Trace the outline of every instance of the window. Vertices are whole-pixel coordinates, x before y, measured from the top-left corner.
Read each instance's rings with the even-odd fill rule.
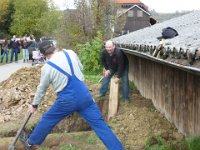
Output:
[[[134,11],[133,10],[129,10],[128,13],[128,17],[134,17]]]
[[[139,10],[137,12],[137,17],[143,17],[143,11]]]

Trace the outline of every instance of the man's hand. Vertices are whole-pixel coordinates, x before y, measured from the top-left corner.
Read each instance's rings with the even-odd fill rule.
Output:
[[[31,105],[29,105],[29,110],[33,115],[37,110],[37,108],[35,108]]]
[[[106,70],[104,73],[104,76],[107,77],[111,74],[110,70]]]
[[[120,80],[117,76],[114,80],[115,80],[115,84],[119,83],[119,79]]]

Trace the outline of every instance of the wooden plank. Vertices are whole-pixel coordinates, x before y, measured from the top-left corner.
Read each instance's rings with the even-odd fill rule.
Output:
[[[188,122],[188,128],[187,126],[188,130],[188,134],[191,135],[189,134],[194,134],[194,130],[193,132],[194,126],[193,128],[194,122],[194,118],[193,120],[194,116],[194,106],[193,91],[193,84],[194,86],[193,81],[193,75],[189,73],[187,73],[187,87],[188,103],[188,120],[187,118]]]
[[[112,79],[111,77],[110,88],[109,102],[108,113],[108,120],[112,117],[116,115],[118,108],[118,97],[119,83],[115,83],[115,77],[113,77]]]
[[[200,136],[200,88],[199,84],[200,82],[200,78],[199,76],[195,76],[194,83],[194,87],[195,87],[197,88],[194,88],[195,98],[195,106],[194,110],[195,108],[194,121],[194,133],[195,131],[194,135],[196,136]]]

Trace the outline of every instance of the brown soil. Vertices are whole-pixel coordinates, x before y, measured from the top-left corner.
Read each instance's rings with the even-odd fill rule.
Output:
[[[146,99],[141,96],[138,91],[132,91],[130,98],[130,103],[123,103],[121,100],[118,114],[109,121],[109,124],[114,131],[125,146],[126,148],[133,149],[144,149],[145,143],[149,137],[153,136],[157,137],[161,137],[167,141],[168,145],[175,145],[185,137],[179,133],[178,133],[174,125],[168,122],[165,117],[154,108],[151,100]],[[34,96],[35,91],[37,86],[39,82],[40,74],[40,67],[36,67],[34,68],[28,68],[22,69],[18,71],[14,74],[7,80],[0,83],[0,138],[2,139],[6,137],[15,135],[18,128],[22,121],[22,119],[27,113],[28,106],[31,102]],[[89,126],[76,114],[74,114],[68,118],[64,120],[55,128],[53,132],[70,132],[75,131],[90,130]],[[41,116],[41,114],[49,108],[52,104],[56,98],[56,96],[51,87],[50,87],[47,92],[41,105],[39,106],[38,113],[32,117],[28,126],[31,128],[35,125]],[[99,89],[99,85],[92,84],[91,82],[86,82],[88,86],[94,97],[96,97]],[[105,102],[102,109],[105,117],[107,112],[108,96],[105,96],[101,101]],[[52,149],[56,149],[56,143],[54,146],[50,146],[52,143],[47,140],[46,145]],[[64,137],[57,141],[65,143]],[[82,145],[80,149],[88,149],[84,148],[84,144],[79,143],[78,145]],[[71,140],[71,144],[76,145],[76,143],[76,141]],[[2,146],[0,143],[0,147]]]

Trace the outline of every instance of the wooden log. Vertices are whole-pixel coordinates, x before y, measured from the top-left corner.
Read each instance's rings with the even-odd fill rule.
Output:
[[[119,83],[115,83],[115,78],[111,78],[110,87],[109,103],[108,110],[108,120],[112,117],[116,115],[118,108],[118,95]]]

